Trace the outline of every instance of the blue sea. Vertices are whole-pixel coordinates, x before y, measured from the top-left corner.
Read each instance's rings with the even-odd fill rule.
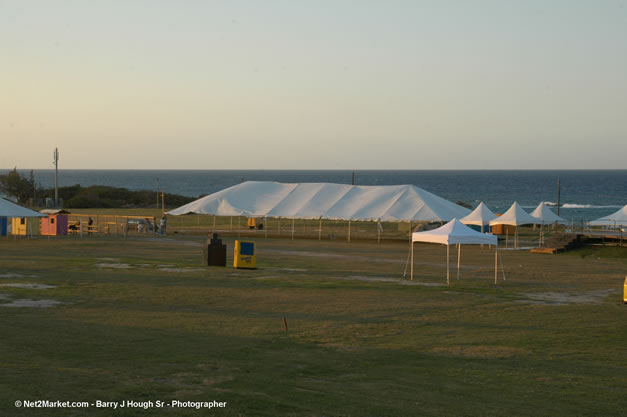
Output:
[[[530,212],[542,201],[553,203],[557,202],[557,180],[561,181],[561,216],[574,221],[589,220],[611,214],[627,203],[627,170],[398,170],[374,170],[370,171],[354,171],[356,185],[387,185],[412,184],[454,202],[462,201],[475,207],[481,200],[496,213],[502,213],[516,200]],[[78,184],[82,186],[103,185],[127,188],[131,190],[157,190],[194,197],[215,192],[248,180],[288,182],[326,182],[351,184],[353,171],[345,170],[59,170],[59,187]],[[35,170],[35,180],[42,186],[51,188],[54,184],[54,170]]]

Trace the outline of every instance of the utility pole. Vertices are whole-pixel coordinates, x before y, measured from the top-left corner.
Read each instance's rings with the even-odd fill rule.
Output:
[[[54,199],[55,203],[55,207],[58,207],[58,165],[59,155],[58,148],[55,148],[53,155],[54,160],[53,161],[53,162],[55,166],[55,197]]]
[[[558,190],[557,199],[557,214],[559,217],[560,211],[560,178],[558,178],[557,185],[557,192]]]

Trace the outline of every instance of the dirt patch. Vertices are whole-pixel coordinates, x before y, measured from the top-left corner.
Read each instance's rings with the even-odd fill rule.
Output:
[[[518,302],[533,304],[556,305],[581,304],[598,304],[603,302],[606,297],[612,294],[619,294],[619,291],[612,289],[608,289],[578,294],[574,294],[551,292],[522,294],[529,299],[525,300],[519,300]]]
[[[53,307],[61,303],[55,300],[39,300],[23,299],[19,299],[13,301],[9,303],[0,304],[0,307],[20,307],[41,308],[46,308]]]
[[[529,351],[525,349],[505,346],[497,346],[480,345],[476,346],[457,346],[435,347],[431,350],[435,353],[451,355],[452,356],[458,356],[476,358],[506,358],[523,355],[529,353]]]
[[[8,283],[4,284],[0,284],[0,287],[12,287],[16,288],[35,289],[47,289],[56,288],[56,286],[52,285],[41,284],[33,283]]]
[[[128,264],[124,263],[99,263],[94,265],[96,268],[101,269],[105,268],[118,269],[128,269],[132,268],[132,266]]]
[[[204,271],[204,269],[200,268],[159,268],[160,271],[169,272],[182,273],[189,272],[193,272]]]
[[[340,279],[356,280],[372,282],[385,282],[396,283],[402,285],[407,285],[430,286],[443,286],[443,284],[435,283],[429,283],[423,282],[416,280],[411,280],[402,278],[382,277],[370,276],[366,276],[352,275],[354,276],[342,277],[337,277]]]
[[[18,278],[33,277],[37,277],[34,275],[28,275],[28,276],[20,274],[12,273],[3,273],[5,274],[0,274],[0,278]]]

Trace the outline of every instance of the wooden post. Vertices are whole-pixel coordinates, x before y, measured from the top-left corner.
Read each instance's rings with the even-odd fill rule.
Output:
[[[378,220],[377,225],[377,243],[380,244],[380,228],[381,230],[380,220]]]
[[[295,219],[292,219],[292,227],[291,240],[294,240],[295,224]]]
[[[348,242],[350,242],[351,236],[351,222],[349,218],[348,225],[348,239],[347,237]]]

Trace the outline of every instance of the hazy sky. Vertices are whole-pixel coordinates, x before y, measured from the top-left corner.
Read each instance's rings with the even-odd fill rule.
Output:
[[[60,168],[295,169],[616,168],[627,168],[627,0],[453,1],[388,0],[136,1],[0,0],[0,168],[52,168],[52,150],[60,147]]]

